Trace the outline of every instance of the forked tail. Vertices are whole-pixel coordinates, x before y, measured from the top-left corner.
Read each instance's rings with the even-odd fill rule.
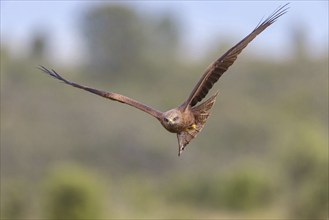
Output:
[[[177,135],[179,147],[178,156],[180,156],[182,152],[190,141],[197,136],[197,135],[203,128],[204,127],[207,120],[210,115],[210,111],[214,104],[215,103],[218,92],[212,96],[207,100],[199,105],[192,108],[191,111],[193,112],[195,119],[195,124],[193,124],[188,128],[186,130],[179,133]]]

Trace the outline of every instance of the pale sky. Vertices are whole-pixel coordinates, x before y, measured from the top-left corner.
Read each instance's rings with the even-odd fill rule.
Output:
[[[201,56],[217,43],[227,36],[234,36],[232,42],[236,43],[249,33],[257,25],[261,18],[269,16],[278,6],[288,3],[284,1],[123,1],[111,1],[12,1],[1,1],[1,45],[6,45],[12,54],[18,56],[26,51],[35,31],[42,30],[49,32],[51,39],[52,57],[61,62],[79,62],[85,52],[84,46],[79,34],[79,20],[85,10],[100,4],[123,4],[135,9],[142,14],[156,15],[160,13],[169,13],[178,18],[183,35],[183,50],[195,57]],[[290,30],[297,26],[305,27],[307,34],[307,40],[311,55],[317,56],[328,52],[328,1],[291,1],[289,12],[278,20],[274,25],[264,32],[253,46],[253,50],[260,54],[270,54],[275,57],[287,56],[291,45]]]

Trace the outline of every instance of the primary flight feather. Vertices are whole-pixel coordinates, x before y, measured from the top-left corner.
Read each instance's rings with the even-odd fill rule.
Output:
[[[222,75],[235,61],[244,48],[258,35],[277,20],[281,16],[287,12],[287,3],[277,9],[266,19],[258,24],[254,30],[242,40],[211,64],[205,71],[186,100],[178,107],[165,112],[159,111],[135,100],[117,93],[107,92],[81,85],[67,80],[60,75],[54,70],[50,70],[41,65],[39,69],[53,77],[67,84],[77,88],[82,89],[100,96],[132,106],[149,114],[158,119],[165,129],[173,133],[177,134],[179,148],[178,149],[178,155],[180,155],[186,146],[203,128],[210,114],[210,111],[215,102],[218,92],[202,103],[198,105],[197,104],[205,98],[209,91]]]

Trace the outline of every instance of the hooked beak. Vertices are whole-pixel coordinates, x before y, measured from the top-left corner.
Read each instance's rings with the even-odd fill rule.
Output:
[[[168,118],[168,124],[173,125],[174,123],[174,121],[170,118]]]
[[[174,123],[173,119],[169,118],[165,118],[165,120],[168,124],[173,125]]]

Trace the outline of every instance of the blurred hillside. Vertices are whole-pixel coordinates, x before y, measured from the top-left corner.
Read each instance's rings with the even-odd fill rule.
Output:
[[[219,81],[210,94],[219,89],[220,93],[207,125],[199,136],[189,144],[181,157],[177,157],[177,137],[165,131],[158,122],[142,112],[116,102],[112,102],[61,84],[40,72],[36,67],[41,64],[54,69],[70,80],[99,89],[121,93],[163,111],[175,107],[183,102],[208,64],[231,47],[236,42],[223,42],[212,49],[204,60],[188,60],[180,55],[176,49],[181,42],[178,21],[168,15],[149,17],[139,15],[130,8],[119,6],[110,6],[89,9],[81,20],[81,33],[88,49],[88,61],[80,66],[54,66],[49,58],[48,41],[49,34],[37,34],[31,42],[29,56],[18,58],[11,57],[5,45],[1,44],[1,217],[5,219],[44,218],[54,219],[71,218],[249,218],[326,218],[328,210],[328,54],[312,59],[303,42],[305,32],[296,29],[286,35],[291,38],[295,54],[284,61],[270,60],[254,56],[251,49],[257,42],[257,38],[242,52],[237,61]]]

